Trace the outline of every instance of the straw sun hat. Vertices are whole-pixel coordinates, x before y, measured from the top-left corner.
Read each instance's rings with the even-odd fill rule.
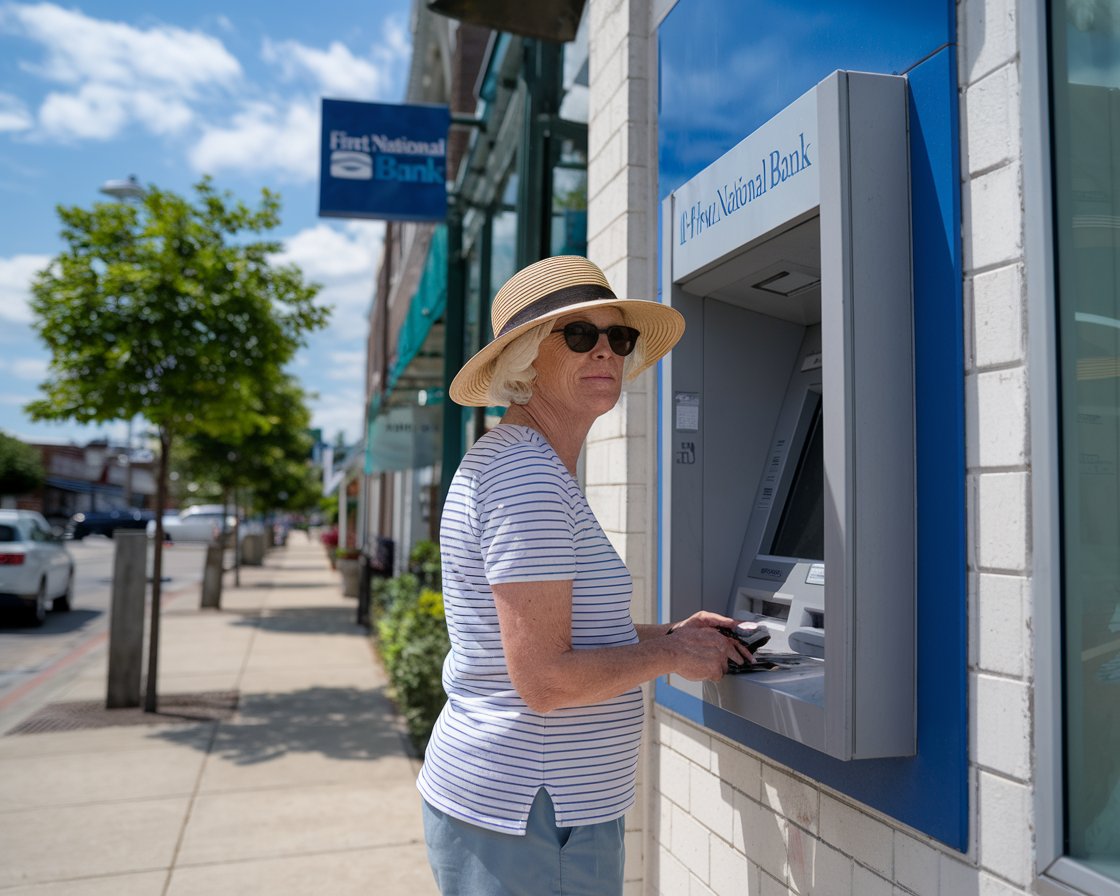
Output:
[[[535,326],[580,311],[607,306],[619,308],[626,324],[640,330],[637,351],[641,360],[629,371],[628,378],[632,378],[655,363],[671,349],[683,334],[685,327],[683,316],[673,308],[651,300],[617,299],[601,269],[586,258],[578,256],[554,256],[531,264],[509,279],[493,299],[491,314],[494,339],[463,366],[450,385],[450,396],[456,403],[466,406],[485,406],[492,403],[488,394],[495,361],[508,344]]]

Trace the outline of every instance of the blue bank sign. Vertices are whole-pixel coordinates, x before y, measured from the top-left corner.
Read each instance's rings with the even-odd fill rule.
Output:
[[[450,117],[447,107],[372,103],[322,99],[322,117],[320,195],[319,216],[425,221],[443,221],[446,215],[446,148]]]

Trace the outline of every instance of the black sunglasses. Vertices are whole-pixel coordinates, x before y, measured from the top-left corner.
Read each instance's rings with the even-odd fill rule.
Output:
[[[623,325],[616,325],[600,328],[592,323],[584,321],[573,321],[561,328],[553,329],[551,333],[563,333],[564,339],[569,349],[577,353],[588,353],[598,344],[600,334],[605,333],[611,350],[617,355],[624,357],[632,353],[640,334],[637,329]]]

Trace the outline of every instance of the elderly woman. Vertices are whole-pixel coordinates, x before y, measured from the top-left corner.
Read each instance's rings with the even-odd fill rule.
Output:
[[[582,257],[564,256],[542,260],[517,273],[499,291],[492,306],[494,340],[464,366],[451,385],[451,397],[462,406],[508,406],[500,425],[480,438],[465,456],[450,486],[441,521],[441,548],[445,605],[451,645],[442,676],[448,699],[431,737],[419,779],[430,862],[442,894],[553,896],[621,894],[623,878],[623,814],[632,806],[643,713],[642,683],[671,672],[693,680],[718,680],[733,662],[750,661],[750,652],[718,629],[736,625],[730,618],[703,612],[671,625],[636,625],[631,617],[632,578],[593,515],[576,479],[577,459],[592,423],[618,403],[622,382],[646,369],[669,351],[685,330],[681,314],[654,301],[616,299],[600,269]]]

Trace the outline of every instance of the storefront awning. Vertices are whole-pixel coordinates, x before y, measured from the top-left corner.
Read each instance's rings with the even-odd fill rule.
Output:
[[[369,411],[364,468],[367,475],[386,468],[375,456],[375,427],[378,417],[386,408],[390,395],[423,348],[435,324],[443,318],[447,302],[447,280],[448,246],[446,225],[438,225],[433,232],[423,271],[396,340],[396,355],[389,369],[385,392],[372,395]]]
[[[387,408],[375,418],[370,429],[369,447],[367,465],[373,465],[367,472],[381,472],[414,469],[433,466],[439,458],[442,408],[437,405],[424,406],[403,406]]]
[[[439,225],[433,232],[425,266],[415,293],[397,338],[397,354],[389,372],[386,395],[392,391],[406,369],[422,348],[434,323],[443,317],[447,300],[447,231],[445,225]]]

